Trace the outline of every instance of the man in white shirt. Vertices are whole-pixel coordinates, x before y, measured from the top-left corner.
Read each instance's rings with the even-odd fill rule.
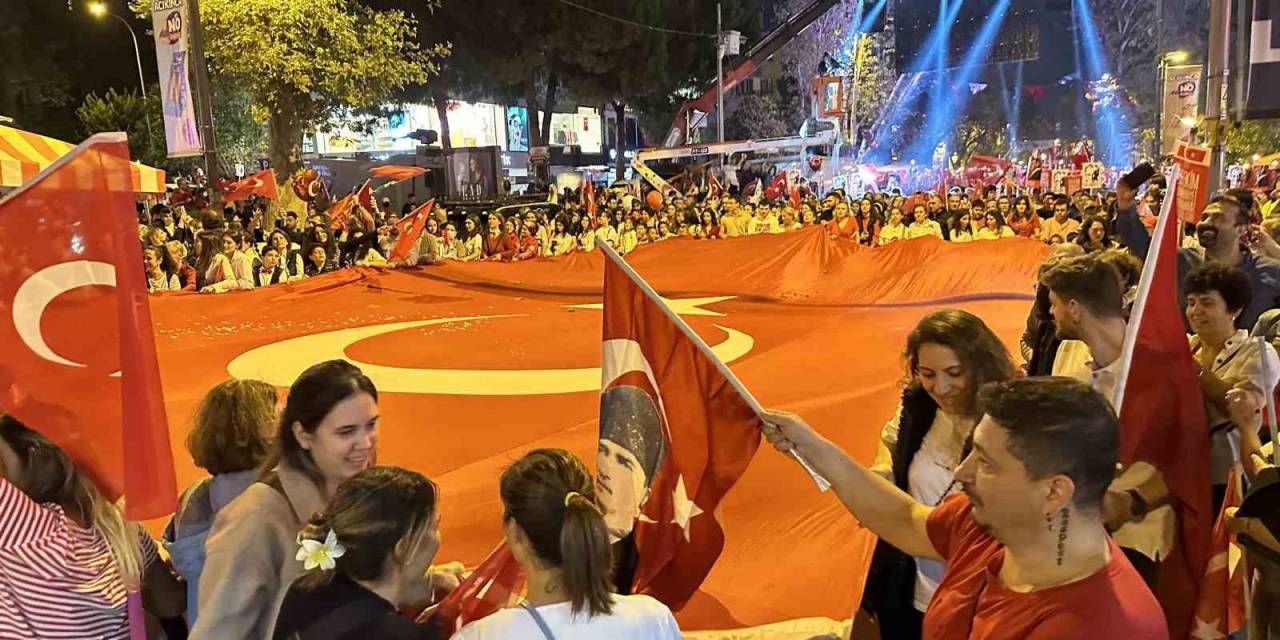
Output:
[[[1085,255],[1060,261],[1046,272],[1042,278],[1049,291],[1050,304],[1059,337],[1063,339],[1053,365],[1052,375],[1072,377],[1089,384],[1109,401],[1117,412],[1115,393],[1127,324],[1124,315],[1123,290],[1118,272],[1095,256]],[[1169,492],[1159,470],[1144,462],[1136,461],[1125,465],[1107,491],[1104,502],[1104,521],[1114,538],[1149,585],[1154,584],[1160,562],[1168,555],[1175,541],[1175,516],[1169,504]]]

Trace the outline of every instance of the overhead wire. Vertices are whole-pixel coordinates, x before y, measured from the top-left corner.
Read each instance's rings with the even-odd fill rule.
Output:
[[[642,23],[618,16],[613,15],[578,3],[571,0],[556,0],[561,3],[597,16],[637,28],[675,35],[698,37],[715,38],[717,34],[711,33],[697,32],[661,27]]]

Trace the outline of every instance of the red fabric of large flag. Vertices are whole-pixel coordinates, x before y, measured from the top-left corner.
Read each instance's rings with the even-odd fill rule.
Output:
[[[501,609],[513,606],[517,601],[525,580],[525,575],[509,547],[503,542],[453,591],[441,601],[428,619],[419,618],[419,622],[425,622],[441,632],[440,637],[449,637],[464,625],[492,614]]]
[[[395,226],[399,233],[397,241],[390,253],[387,260],[402,261],[409,256],[422,234],[426,223],[431,214],[435,200],[432,199],[420,206],[399,222]]]
[[[604,265],[604,318],[599,450],[597,462],[598,495],[614,540],[633,541],[636,554],[631,592],[649,594],[679,611],[697,590],[723,549],[724,535],[716,515],[718,504],[747,468],[759,444],[761,421],[751,406],[726,379],[719,369],[613,258]]]
[[[175,481],[140,246],[138,239],[127,143],[123,134],[97,134],[70,152],[0,204],[0,306],[0,408],[61,446],[109,499],[127,496],[126,516],[136,520],[170,514],[176,505]]]
[[[1202,581],[1195,612],[1192,638],[1225,638],[1243,627],[1244,613],[1242,598],[1243,577],[1241,572],[1232,570],[1230,559],[1232,552],[1232,537],[1227,528],[1227,511],[1240,506],[1242,498],[1239,483],[1239,474],[1235,468],[1231,471],[1223,504],[1212,532],[1211,553]]]
[[[427,170],[426,168],[413,166],[389,165],[383,165],[369,169],[370,176],[391,179],[395,182],[398,182],[416,177],[424,174]]]
[[[1212,522],[1209,474],[1209,440],[1203,400],[1177,297],[1177,233],[1170,209],[1172,199],[1168,199],[1158,222],[1131,315],[1116,392],[1121,426],[1119,460],[1124,465],[1145,461],[1157,470],[1168,488],[1179,534],[1168,557],[1163,559],[1156,594],[1166,614],[1172,638],[1187,638],[1197,598],[1197,586],[1204,574]]]
[[[278,188],[276,178],[273,170],[267,169],[229,185],[223,202],[233,202],[245,200],[254,195],[260,195],[273,200],[278,198]]]

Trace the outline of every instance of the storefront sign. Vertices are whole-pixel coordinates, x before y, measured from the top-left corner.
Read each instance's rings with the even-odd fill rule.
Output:
[[[1173,153],[1179,141],[1187,137],[1198,119],[1199,87],[1202,74],[1202,65],[1166,66],[1161,117],[1161,154]]]

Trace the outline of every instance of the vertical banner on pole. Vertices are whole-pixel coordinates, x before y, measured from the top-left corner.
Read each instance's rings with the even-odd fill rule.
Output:
[[[160,87],[168,157],[182,157],[203,155],[203,151],[197,127],[194,103],[189,78],[190,55],[189,48],[189,6],[187,0],[153,0],[151,4],[158,65],[161,76]]]
[[[1180,169],[1180,178],[1176,185],[1174,205],[1177,217],[1184,222],[1196,222],[1207,201],[1208,177],[1210,166],[1210,149],[1189,144],[1180,140],[1174,147],[1174,161]]]
[[[1164,80],[1161,117],[1161,154],[1172,154],[1178,142],[1186,138],[1198,119],[1199,113],[1199,88],[1203,72],[1202,65],[1167,66]]]

